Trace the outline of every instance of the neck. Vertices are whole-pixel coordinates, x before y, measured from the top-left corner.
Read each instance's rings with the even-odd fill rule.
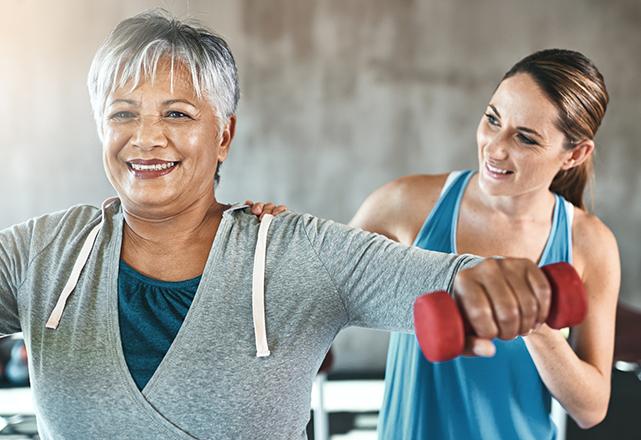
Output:
[[[554,195],[546,188],[537,189],[526,193],[513,196],[496,196],[485,193],[478,184],[478,174],[473,177],[472,184],[476,193],[476,197],[480,204],[495,215],[507,218],[513,221],[549,221],[549,215],[550,209],[554,204]]]
[[[123,206],[123,213],[125,222],[124,233],[124,239],[127,245],[131,245],[135,248],[148,251],[156,249],[162,252],[191,245],[204,246],[211,246],[226,205],[219,204],[213,195],[210,199],[198,200],[185,208],[173,213],[150,216],[136,210],[129,210]]]

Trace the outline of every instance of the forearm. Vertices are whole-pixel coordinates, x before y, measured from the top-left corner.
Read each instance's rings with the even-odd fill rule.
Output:
[[[551,393],[563,406],[580,427],[586,429],[597,424],[604,419],[607,410],[610,393],[610,371],[604,372],[578,357],[560,331],[553,330],[545,325],[524,339],[529,352],[544,383]]]

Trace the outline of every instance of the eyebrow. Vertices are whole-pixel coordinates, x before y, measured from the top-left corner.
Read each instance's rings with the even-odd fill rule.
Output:
[[[539,137],[539,138],[544,139],[542,135],[540,134],[535,130],[526,127],[520,126],[516,127],[517,130],[532,134]],[[489,105],[499,118],[501,118],[500,114],[494,105],[490,104]]]
[[[138,101],[128,99],[124,99],[121,98],[113,100],[108,104],[111,106],[119,103],[123,103],[133,105],[139,105]],[[193,107],[196,108],[196,106],[192,103],[187,100],[183,99],[170,99],[172,100],[167,100],[162,103],[164,105],[170,105],[176,103],[184,103]]]
[[[109,103],[109,106],[120,103],[124,103],[133,105],[137,105],[137,102],[133,100],[125,99],[115,99]]]
[[[517,130],[526,132],[534,135],[539,137],[539,138],[543,139],[543,136],[536,131],[532,129],[526,127],[522,127],[520,126],[515,128],[517,129]]]
[[[168,100],[163,102],[164,105],[170,105],[176,103],[184,103],[193,107],[196,108],[196,106],[192,103],[189,101],[185,99],[171,99],[173,100]]]

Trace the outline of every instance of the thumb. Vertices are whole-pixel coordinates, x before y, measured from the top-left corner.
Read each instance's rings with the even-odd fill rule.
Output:
[[[487,357],[491,357],[495,355],[496,349],[495,345],[491,340],[485,339],[480,338],[475,336],[467,336],[465,343],[465,349],[463,355],[472,356]]]

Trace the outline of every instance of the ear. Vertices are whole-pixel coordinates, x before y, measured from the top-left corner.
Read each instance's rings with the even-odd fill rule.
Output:
[[[594,150],[595,146],[593,140],[586,139],[575,145],[573,149],[568,151],[568,155],[564,161],[561,170],[568,170],[575,167],[580,165],[588,159],[592,154]]]
[[[236,115],[232,115],[227,123],[223,128],[220,142],[219,146],[218,159],[219,162],[223,162],[228,155],[231,143],[235,135],[236,122],[237,118]]]

